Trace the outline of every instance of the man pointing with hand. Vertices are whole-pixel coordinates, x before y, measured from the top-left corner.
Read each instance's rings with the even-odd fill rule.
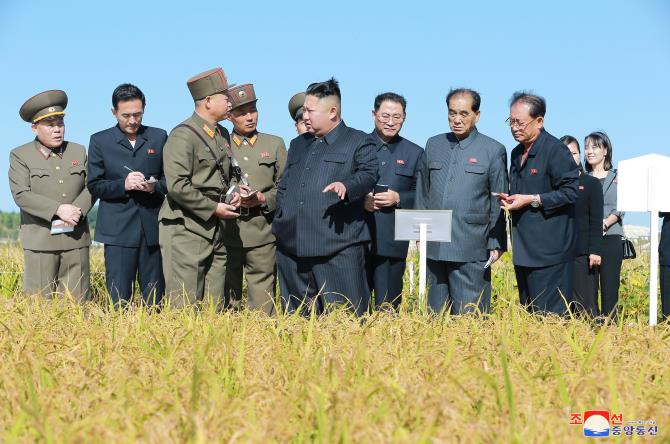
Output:
[[[365,248],[371,237],[365,221],[364,198],[373,188],[378,176],[378,163],[374,143],[367,134],[346,126],[341,117],[341,96],[339,86],[335,79],[310,85],[306,91],[303,118],[309,132],[297,137],[292,141],[288,153],[287,166],[278,187],[277,198],[277,210],[272,228],[278,243],[277,258],[282,301],[288,311],[294,311],[299,308],[306,314],[312,306],[318,315],[336,305],[346,305],[359,316],[368,309],[369,292],[364,265]]]

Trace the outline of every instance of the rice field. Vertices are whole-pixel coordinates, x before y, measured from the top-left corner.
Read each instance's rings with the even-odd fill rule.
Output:
[[[647,273],[644,258],[625,262],[622,277],[622,314],[617,324],[598,325],[583,319],[529,316],[518,304],[509,255],[494,265],[494,311],[490,316],[426,317],[414,294],[406,296],[399,313],[378,312],[360,320],[340,311],[319,319],[280,315],[270,318],[248,311],[217,313],[211,305],[199,311],[167,309],[160,311],[135,306],[118,311],[105,302],[101,250],[92,252],[94,301],[78,307],[65,298],[50,301],[21,296],[22,253],[18,246],[0,246],[0,442],[92,443],[131,442],[156,443],[303,443],[459,443],[563,443],[586,442],[580,425],[570,425],[571,414],[597,409],[623,414],[623,422],[655,420],[658,434],[644,439],[670,443],[670,329],[666,323],[651,329],[647,324]],[[609,441],[640,439],[625,436],[609,436]]]

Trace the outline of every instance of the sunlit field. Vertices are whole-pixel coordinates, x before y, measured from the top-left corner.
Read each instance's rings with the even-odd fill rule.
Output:
[[[621,288],[622,314],[617,323],[601,325],[580,319],[532,316],[519,307],[509,254],[494,266],[494,310],[492,316],[427,317],[415,294],[407,294],[400,313],[377,312],[360,320],[340,311],[318,319],[281,315],[270,318],[248,311],[218,313],[209,305],[200,310],[147,309],[137,305],[117,311],[106,302],[101,250],[92,252],[94,301],[78,307],[66,299],[47,300],[21,296],[22,251],[14,245],[0,248],[0,442],[108,443],[329,442],[383,443],[392,442],[561,443],[588,442],[581,425],[570,425],[570,414],[596,409],[623,414],[623,422],[656,420],[659,430],[653,441],[670,442],[670,328],[665,324],[649,328],[647,316],[647,266],[642,258],[625,262]],[[633,439],[625,435],[608,437],[613,442]]]

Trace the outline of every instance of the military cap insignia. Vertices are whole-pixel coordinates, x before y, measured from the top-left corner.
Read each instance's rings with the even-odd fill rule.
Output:
[[[244,90],[240,90],[238,93],[238,97],[241,99],[245,99],[247,95],[245,91]]]
[[[55,107],[49,107],[48,110],[48,112],[55,112]]]
[[[266,151],[262,152],[260,154],[261,159],[262,158],[270,158],[270,153]]]
[[[399,165],[405,165],[405,160],[401,159],[397,159],[396,162]]]
[[[538,172],[539,171],[535,168],[531,168],[530,172],[532,175],[536,175]]]
[[[71,163],[72,166],[75,167],[73,166],[78,166],[79,164],[78,160],[73,160]]]
[[[477,163],[477,159],[474,157],[470,157],[469,159],[469,163],[471,164],[475,164]]]

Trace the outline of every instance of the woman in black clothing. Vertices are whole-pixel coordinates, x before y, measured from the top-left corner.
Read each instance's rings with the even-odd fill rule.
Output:
[[[579,312],[594,317],[598,316],[597,298],[598,284],[597,280],[598,276],[597,270],[601,262],[603,203],[602,187],[598,180],[584,173],[580,160],[580,145],[574,137],[567,135],[560,139],[569,149],[580,169],[579,188],[579,195],[575,208],[575,212],[579,233],[578,237],[577,256],[574,261],[573,270],[573,308]]]

